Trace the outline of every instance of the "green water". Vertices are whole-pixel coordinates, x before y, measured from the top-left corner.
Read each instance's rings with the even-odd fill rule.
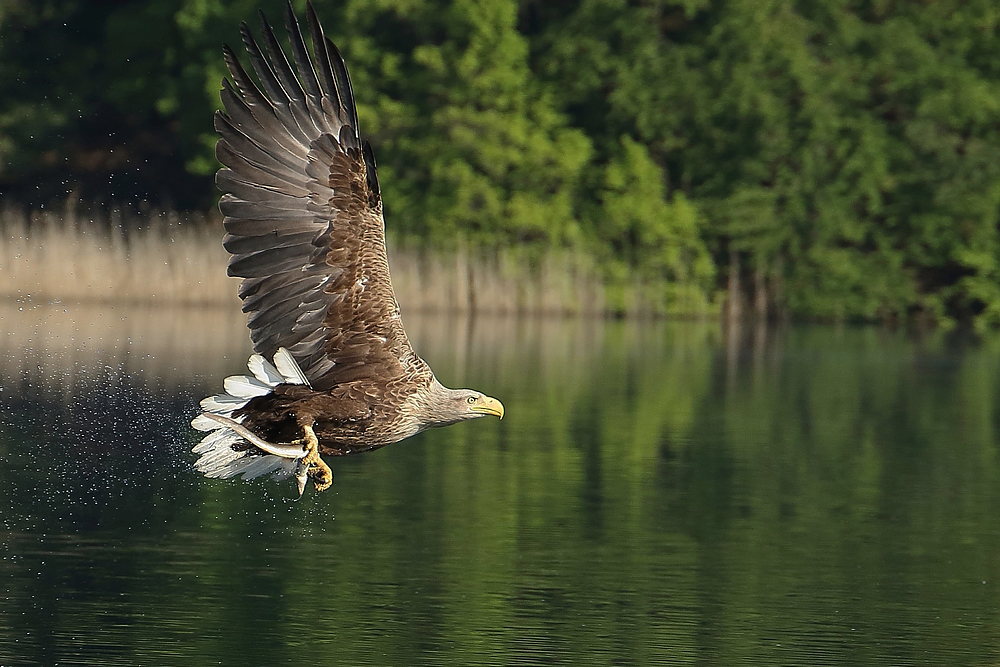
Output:
[[[652,664],[869,665],[986,665],[1000,661],[1000,348],[868,329],[797,328],[723,333],[716,324],[405,319],[417,346],[446,384],[475,387],[504,400],[508,416],[437,430],[372,453],[335,461],[332,490],[295,502],[293,483],[219,481],[201,478],[190,467],[196,434],[186,426],[200,397],[217,391],[225,375],[241,371],[248,351],[239,319],[192,311],[174,314],[39,308],[3,310],[0,344],[0,665],[648,665]]]

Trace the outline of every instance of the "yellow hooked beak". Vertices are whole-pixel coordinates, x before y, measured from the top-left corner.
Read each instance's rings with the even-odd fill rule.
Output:
[[[500,401],[492,397],[484,396],[482,401],[478,404],[471,407],[472,411],[486,415],[491,415],[496,416],[502,419],[504,415],[504,406]]]

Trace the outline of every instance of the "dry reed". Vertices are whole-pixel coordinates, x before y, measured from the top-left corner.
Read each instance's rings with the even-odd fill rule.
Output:
[[[184,305],[222,305],[234,303],[236,282],[225,275],[226,255],[206,216],[153,213],[138,221],[115,209],[108,214],[80,215],[70,205],[63,211],[33,211],[27,214],[8,205],[0,214],[0,295],[24,301],[43,302],[56,301],[73,302],[171,304]]]
[[[36,303],[57,302],[237,307],[236,280],[225,275],[228,255],[221,246],[221,225],[215,215],[147,212],[140,216],[119,211],[81,213],[71,204],[63,210],[23,211],[7,204],[0,213],[0,298]],[[463,246],[449,252],[389,241],[389,255],[396,297],[406,312],[440,312],[496,314],[600,315],[606,313],[606,289],[599,269],[587,255],[553,249],[536,258],[519,249],[481,250]],[[662,312],[655,289],[636,284],[627,289],[623,301],[629,314]]]

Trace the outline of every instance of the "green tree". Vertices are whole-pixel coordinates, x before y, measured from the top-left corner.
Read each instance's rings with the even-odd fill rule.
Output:
[[[786,0],[746,0],[720,4],[586,0],[575,7],[538,13],[535,65],[553,85],[574,123],[588,130],[600,160],[609,160],[620,135],[634,137],[665,170],[672,188],[680,188],[705,215],[702,237],[714,248],[716,264],[725,269],[732,252],[744,259],[739,265],[778,310],[805,317],[883,319],[923,314],[936,319],[974,318],[982,327],[998,324],[997,282],[998,140],[996,130],[998,90],[997,15],[988,2],[888,6],[829,1],[804,5]]]
[[[596,251],[602,253],[605,264],[612,269],[612,278],[619,282],[632,278],[652,282],[663,294],[665,310],[690,314],[705,311],[709,304],[707,297],[713,292],[714,266],[699,233],[704,221],[702,215],[680,190],[668,197],[662,168],[651,159],[646,147],[624,136],[621,140],[621,153],[609,162],[604,173],[604,182],[599,194],[601,223],[596,230]]]
[[[416,3],[401,1],[347,3],[344,30],[373,35],[365,39],[345,39],[353,62],[355,52],[368,71],[361,75],[369,94],[370,111],[360,120],[377,145],[388,210],[395,228],[443,241],[463,234],[479,241],[569,243],[579,236],[573,211],[579,175],[590,155],[590,144],[582,131],[572,128],[528,68],[528,44],[516,27],[518,4],[513,0],[458,0],[454,2]]]

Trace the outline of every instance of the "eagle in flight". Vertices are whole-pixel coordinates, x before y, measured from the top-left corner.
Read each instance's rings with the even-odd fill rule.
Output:
[[[230,254],[228,274],[243,278],[239,290],[255,353],[247,363],[252,375],[227,377],[222,394],[204,399],[192,426],[208,433],[192,451],[200,455],[195,467],[207,476],[251,478],[273,472],[277,478],[296,477],[300,497],[310,477],[319,492],[331,486],[333,472],[320,456],[343,456],[391,444],[426,430],[488,415],[503,417],[504,407],[498,400],[471,389],[446,389],[411,347],[404,330],[390,280],[379,186],[371,146],[360,139],[355,102],[346,65],[337,48],[324,34],[311,3],[306,12],[314,54],[308,52],[297,20],[289,2],[285,18],[292,58],[290,62],[262,13],[262,50],[245,23],[241,24],[242,38],[259,84],[253,80],[228,45],[223,50],[232,81],[224,79],[221,94],[225,110],[216,113],[217,157],[224,166],[217,174],[226,233],[223,244]]]

